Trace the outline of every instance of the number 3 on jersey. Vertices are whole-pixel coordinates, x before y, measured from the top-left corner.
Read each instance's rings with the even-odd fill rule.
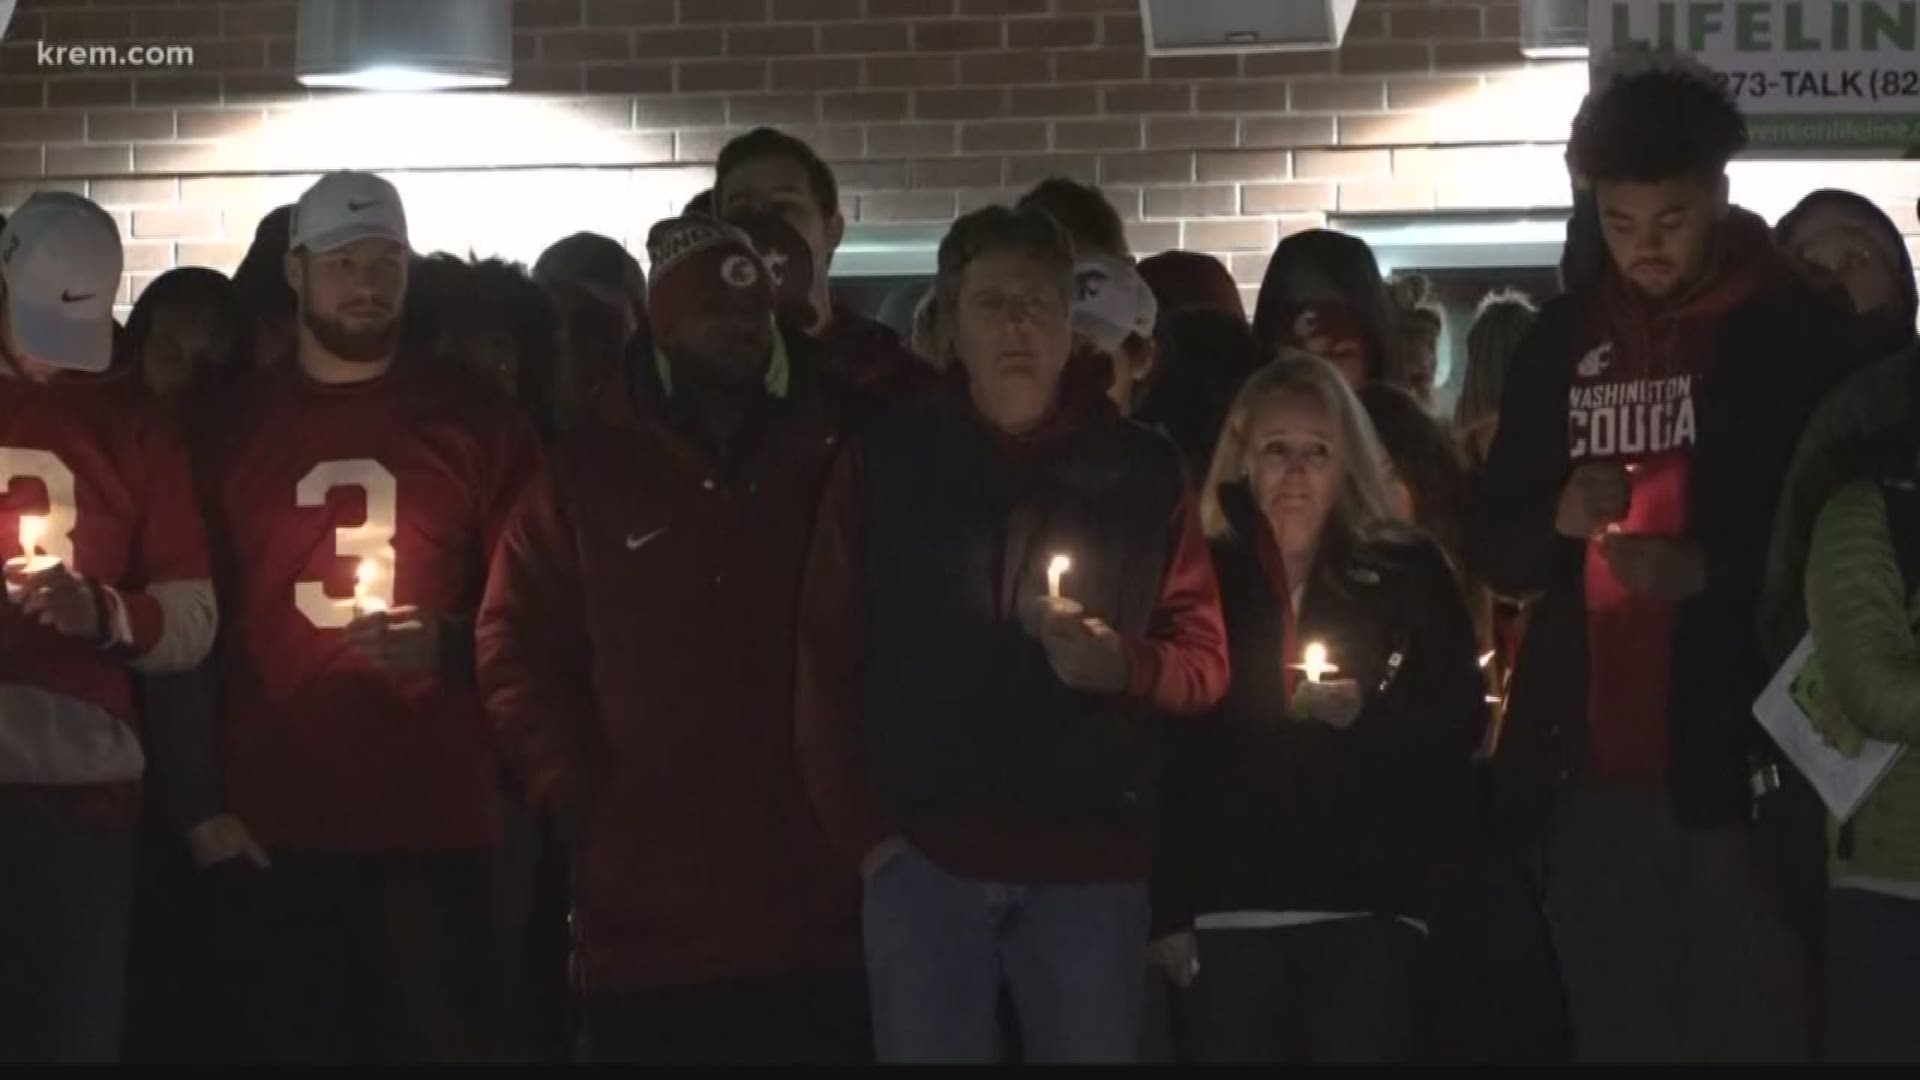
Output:
[[[53,453],[35,449],[0,448],[0,479],[10,494],[17,481],[36,478],[44,487],[47,500],[46,529],[37,546],[43,553],[59,558],[71,569],[75,564],[72,535],[77,523],[76,480],[70,468]],[[23,516],[32,516],[32,511],[23,511]]]
[[[353,561],[356,570],[362,560],[371,560],[382,570],[367,592],[392,607],[397,569],[395,548],[391,545],[397,529],[397,479],[386,467],[369,458],[320,463],[301,480],[297,488],[297,505],[304,509],[325,508],[330,492],[343,488],[358,488],[365,494],[366,523],[353,528],[335,528],[335,556]],[[350,599],[330,597],[323,582],[303,581],[296,583],[294,601],[298,608],[318,629],[344,629],[354,617]]]

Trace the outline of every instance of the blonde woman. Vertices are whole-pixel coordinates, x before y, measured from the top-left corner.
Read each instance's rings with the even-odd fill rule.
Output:
[[[1502,397],[1514,354],[1534,324],[1538,311],[1526,295],[1516,291],[1490,292],[1481,302],[1467,336],[1467,365],[1453,415],[1453,432],[1474,474],[1483,468],[1497,431]]]
[[[1156,855],[1156,961],[1176,984],[1188,988],[1188,1048],[1201,1061],[1386,1061],[1412,1057],[1420,1021],[1429,914],[1437,900],[1438,882],[1461,848],[1469,815],[1469,759],[1486,719],[1472,625],[1446,560],[1436,546],[1393,521],[1383,486],[1383,453],[1355,396],[1332,366],[1301,352],[1285,350],[1238,395],[1215,456],[1201,510],[1221,582],[1232,659],[1230,689],[1211,724],[1195,726],[1172,755],[1161,848]],[[1317,658],[1334,666],[1302,676],[1299,668]]]

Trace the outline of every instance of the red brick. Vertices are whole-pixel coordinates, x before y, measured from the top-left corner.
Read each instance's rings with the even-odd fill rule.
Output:
[[[1141,19],[1136,15],[1109,15],[1102,18],[1101,44],[1111,48],[1144,48],[1144,30]]]
[[[635,98],[634,126],[635,130],[670,130],[724,125],[725,120],[725,101],[717,97],[658,96]]]
[[[141,144],[134,146],[134,171],[145,174],[212,172],[230,169],[236,165],[238,157],[231,143],[177,143]]]
[[[175,239],[187,237],[220,236],[221,228],[220,210],[204,208],[180,208],[163,210],[141,210],[133,212],[130,236],[140,239]]]
[[[1098,120],[1060,121],[1053,125],[1053,146],[1057,151],[1130,151],[1142,148],[1142,125],[1139,119],[1110,119]]]
[[[516,63],[533,61],[537,59],[539,54],[539,35],[532,33],[514,33],[513,38],[513,59]]]
[[[1209,79],[1236,79],[1242,76],[1241,56],[1236,55],[1218,56],[1159,57],[1148,60],[1147,77],[1152,82]]]
[[[58,11],[45,14],[46,37],[56,44],[73,44],[91,42],[110,42],[122,45],[133,33],[132,13],[128,11]]]
[[[835,167],[835,176],[842,191],[859,192],[893,192],[910,188],[910,173],[908,164],[904,162],[878,161],[864,161],[840,164]]]
[[[1292,148],[1306,146],[1331,146],[1336,140],[1336,122],[1333,116],[1319,117],[1249,118],[1240,122],[1240,146],[1244,148]]]
[[[743,91],[764,89],[768,80],[768,64],[764,61],[682,61],[676,64],[676,89],[681,93],[711,91]]]
[[[1339,210],[1343,212],[1383,212],[1429,210],[1435,207],[1435,190],[1432,181],[1398,180],[1366,180],[1342,182],[1339,186]]]
[[[680,131],[675,134],[675,161],[683,163],[711,163],[716,159],[720,150],[735,137],[745,133],[744,129],[701,129]]]
[[[87,141],[108,143],[162,140],[175,138],[175,118],[172,110],[128,110],[94,111],[87,115]]]
[[[718,28],[674,28],[641,31],[634,34],[632,41],[632,55],[638,59],[705,59],[720,56],[724,46],[724,32]]]
[[[203,266],[226,270],[236,267],[244,257],[250,245],[241,241],[180,243],[178,247],[178,266]]]
[[[264,5],[224,5],[221,10],[221,36],[228,39],[250,36],[293,36],[296,31],[296,8],[292,3]]]
[[[961,190],[958,194],[958,213],[964,215],[989,207],[1010,207],[1025,193],[1021,190],[1009,188],[976,188]],[[1001,164],[1000,159],[987,159],[997,167]]]
[[[87,114],[79,111],[53,111],[14,109],[0,113],[0,143],[19,145],[85,141],[87,129]]]
[[[1011,20],[1006,24],[1007,45],[1012,48],[1078,48],[1092,46],[1099,41],[1100,23],[1092,17],[1074,18],[1026,19]]]
[[[203,38],[218,38],[221,32],[219,7],[209,6],[197,8],[141,10],[134,12],[131,35],[141,41]]]
[[[1246,214],[1279,214],[1309,211],[1327,211],[1335,207],[1336,190],[1333,184],[1320,182],[1262,183],[1249,183],[1241,186],[1242,212]]]
[[[857,20],[863,17],[864,7],[862,0],[773,0],[772,15],[774,20],[782,22],[821,22]]]
[[[43,170],[44,152],[41,148],[0,149],[0,176],[23,177],[40,175]]]
[[[1243,68],[1245,77],[1252,78],[1323,75],[1335,73],[1337,53],[1330,51],[1307,52],[1259,53],[1245,56]]]
[[[1423,44],[1378,44],[1345,47],[1339,53],[1339,69],[1344,74],[1414,74],[1427,72],[1433,66],[1430,48]]]
[[[992,119],[1005,116],[1007,111],[1005,90],[966,89],[922,91],[914,94],[914,118],[918,120],[946,121],[959,120]]]
[[[127,271],[150,271],[170,269],[174,267],[174,245],[170,242],[152,242],[148,243],[123,243],[123,269]]]
[[[661,26],[674,24],[677,16],[676,5],[669,0],[587,0],[585,13],[588,24],[616,26]],[[516,16],[515,26],[521,25]]]
[[[1241,82],[1200,85],[1197,90],[1197,107],[1200,112],[1268,113],[1285,113],[1289,107],[1288,83],[1282,82]]]
[[[1482,38],[1481,10],[1476,4],[1451,7],[1413,8],[1396,8],[1389,15],[1390,34],[1393,38],[1404,41],[1462,40],[1473,41]]]
[[[1194,89],[1188,85],[1145,83],[1141,84],[1106,87],[1103,91],[1104,112],[1117,115],[1162,114],[1183,114],[1192,112],[1194,100]]]
[[[1143,217],[1148,218],[1180,218],[1214,216],[1230,216],[1238,213],[1239,196],[1238,188],[1232,185],[1210,185],[1178,187],[1148,188],[1144,193]]]
[[[868,17],[878,19],[913,18],[919,19],[948,17],[954,15],[956,8],[955,0],[868,0]]]
[[[1008,86],[1026,84],[1045,84],[1051,81],[1052,62],[1049,54],[1042,52],[992,52],[966,55],[960,58],[960,79],[963,84],[975,86]]]
[[[859,23],[844,25],[828,25],[820,27],[820,51],[824,54],[844,54],[865,55],[908,52],[911,48],[910,25],[903,23]]]
[[[110,209],[120,209],[137,206],[173,206],[178,200],[179,182],[171,178],[93,180],[85,194],[100,206]]]
[[[1237,145],[1238,120],[1225,117],[1158,117],[1148,121],[1146,143],[1147,149],[1230,149]]]
[[[822,95],[821,103],[823,120],[830,123],[869,122],[891,122],[904,120],[911,116],[911,99],[905,92],[860,92]]]
[[[1248,219],[1244,220],[1186,222],[1182,231],[1182,246],[1188,250],[1215,252],[1248,251],[1269,251],[1277,245],[1279,236],[1277,223],[1269,220]]]
[[[1055,57],[1056,81],[1064,83],[1133,81],[1141,78],[1144,69],[1143,56],[1137,51],[1098,50],[1093,51],[1057,53]]]
[[[960,0],[959,14],[963,16],[1021,16],[1046,14],[1049,9],[1049,0]]]
[[[1103,184],[1147,184],[1192,182],[1195,177],[1195,156],[1191,153],[1154,152],[1150,153],[1106,155],[1101,158],[1098,180]]]
[[[73,106],[131,106],[133,99],[133,82],[127,78],[99,77],[71,78],[61,77],[46,80],[46,99],[49,107]]]
[[[1343,43],[1381,41],[1390,37],[1386,10],[1362,5],[1351,16]]]
[[[1387,82],[1388,108],[1394,110],[1416,110],[1460,105],[1466,102],[1480,88],[1481,80],[1476,76],[1442,76],[1429,78],[1407,79],[1392,79]]]
[[[935,57],[871,59],[865,61],[865,87],[872,88],[952,86],[957,82],[957,59],[951,56]]]
[[[829,163],[862,159],[867,156],[867,147],[864,127],[856,125],[824,125],[786,128],[787,133],[809,145]]]
[[[227,139],[248,137],[258,133],[263,126],[263,115],[260,109],[231,109],[180,110],[177,114],[177,136],[183,140]]]
[[[1020,121],[1003,121],[967,125],[962,132],[961,153],[1022,153],[1043,152],[1049,149],[1048,124],[1040,122]]]
[[[1063,13],[1070,14],[1109,12],[1138,9],[1138,4],[1133,0],[1055,0],[1055,9]]]
[[[267,67],[267,40],[263,38],[195,43],[184,47],[192,49],[192,71],[206,73],[228,71],[257,71]]]
[[[976,157],[913,162],[911,168],[911,186],[918,189],[960,189],[997,187],[1002,181],[1002,164],[999,158]]]
[[[1435,141],[1435,128],[1432,115],[1424,113],[1392,113],[1383,115],[1340,117],[1338,136],[1342,146],[1380,146],[1425,145]]]
[[[16,41],[11,43],[0,44],[0,72],[24,77],[41,75],[37,43],[28,41]]]
[[[588,93],[635,93],[639,94],[670,93],[675,90],[673,66],[663,63],[617,65],[584,69],[584,87]],[[515,87],[522,85],[520,72],[515,71]]]
[[[1324,80],[1303,80],[1292,83],[1290,91],[1290,108],[1296,112],[1345,112],[1383,109],[1385,105],[1385,84],[1379,79],[1328,79]]]
[[[812,93],[759,95],[730,98],[728,108],[728,122],[734,126],[786,126],[819,123],[819,97]]]
[[[584,9],[582,0],[514,0],[511,16],[515,30],[523,30],[582,25]],[[633,5],[637,0],[590,0],[591,14],[602,17],[597,20],[602,25],[610,24],[629,25],[621,8]],[[657,6],[657,0],[647,0]]]
[[[1070,86],[1066,87],[1020,87],[1010,90],[1008,113],[1010,117],[1026,118],[1094,116],[1102,112],[1098,89],[1091,86]]]
[[[125,145],[75,147],[60,146],[46,148],[44,165],[48,176],[83,176],[124,174],[132,171],[132,147]]]
[[[228,104],[246,100],[280,100],[304,98],[305,92],[288,72],[282,71],[261,73],[227,73],[220,77],[222,100]],[[520,86],[524,68],[516,67],[515,73],[516,87]],[[577,69],[569,69],[573,73],[577,89],[579,73]]]
[[[1442,43],[1434,46],[1433,68],[1438,71],[1513,68],[1521,67],[1525,59],[1520,56],[1517,45],[1511,41],[1498,42],[1458,43]]]
[[[956,202],[953,192],[920,191],[916,192],[896,192],[861,195],[859,207],[859,217],[862,222],[931,222],[948,223],[956,217]]]
[[[1006,159],[1003,182],[1006,186],[1024,191],[1047,179],[1058,177],[1068,177],[1083,180],[1094,175],[1098,159],[1091,155],[1082,154],[1066,155],[1043,155],[1016,155]],[[1117,193],[1109,190],[1106,194],[1125,217],[1126,210],[1113,196]]]
[[[786,59],[774,61],[772,67],[772,87],[776,90],[798,90],[813,91],[842,90],[859,86],[861,72],[860,61],[850,58],[828,59]]]
[[[277,72],[290,70],[294,67],[297,55],[295,43],[292,39],[275,38],[267,40],[267,64],[269,69]]]
[[[48,103],[47,82],[38,78],[0,78],[0,107],[38,109]]]
[[[914,23],[912,32],[913,46],[916,51],[945,53],[999,49],[1005,46],[1004,24],[997,20],[944,20]]]
[[[1202,182],[1262,182],[1287,178],[1290,174],[1290,154],[1285,151],[1247,151],[1241,152],[1202,153],[1198,156],[1196,176]]]
[[[1520,12],[1517,6],[1490,6],[1484,10],[1484,28],[1481,39],[1487,41],[1506,40],[1517,40],[1520,35]]]
[[[540,45],[542,61],[552,63],[574,63],[588,61],[613,61],[630,59],[633,55],[630,35],[601,29],[573,29],[547,32],[541,35]],[[660,54],[649,52],[649,57]]]
[[[1294,176],[1301,179],[1332,179],[1336,180],[1390,178],[1393,174],[1390,153],[1385,150],[1363,150],[1341,151],[1312,150],[1298,152],[1294,158]]]
[[[135,101],[141,105],[188,105],[217,104],[222,100],[220,76],[211,75],[159,75],[139,77],[135,82]]]
[[[867,142],[869,154],[877,158],[909,158],[923,156],[952,155],[957,145],[957,126],[950,124],[874,124],[867,129]]]
[[[750,28],[752,29],[728,28],[726,36],[726,48],[728,56],[747,57],[811,56],[816,50],[815,29],[809,26]]]
[[[681,25],[710,24],[731,25],[768,22],[770,13],[770,0],[678,0],[678,21]]]

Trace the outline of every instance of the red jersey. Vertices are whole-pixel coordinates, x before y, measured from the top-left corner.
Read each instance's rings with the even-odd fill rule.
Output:
[[[98,588],[111,647],[59,633],[26,618],[13,602],[0,602],[0,788],[53,790],[81,796],[115,786],[129,790],[144,770],[128,666],[155,672],[185,670],[204,659],[213,638],[215,617],[206,538],[194,496],[187,454],[172,420],[126,381],[68,376],[43,384],[0,375],[0,553],[19,557],[20,518],[37,516],[46,526],[35,548]],[[110,817],[137,806],[137,800],[121,799]]]
[[[380,571],[368,593],[392,606],[416,605],[424,615],[467,620],[478,608],[495,536],[539,453],[531,423],[505,403],[449,374],[403,366],[380,379],[349,386],[319,385],[294,367],[261,375],[239,393],[233,414],[239,425],[212,451],[211,514],[221,550],[220,585],[229,616],[223,642],[225,783],[231,808],[265,844],[312,850],[440,850],[491,845],[498,840],[499,772],[469,671],[403,678],[380,671],[347,644],[343,631],[353,616],[356,574],[364,559]]]

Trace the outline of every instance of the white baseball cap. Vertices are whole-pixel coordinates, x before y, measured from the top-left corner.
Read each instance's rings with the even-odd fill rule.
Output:
[[[1158,304],[1151,289],[1133,266],[1122,260],[1103,254],[1092,254],[1082,258],[1075,269],[1076,295],[1072,319],[1073,330],[1103,351],[1116,352],[1132,334],[1151,339],[1156,327]]]
[[[389,181],[370,173],[338,170],[324,175],[298,199],[290,227],[289,250],[330,251],[361,239],[380,237],[408,246],[408,236],[405,212],[399,193]]]
[[[30,357],[56,368],[89,373],[107,372],[112,363],[114,324],[112,315],[123,267],[123,252],[116,224],[97,204],[81,196],[64,192],[37,192],[21,205],[0,234],[0,271],[7,283],[7,312],[14,340]]]

